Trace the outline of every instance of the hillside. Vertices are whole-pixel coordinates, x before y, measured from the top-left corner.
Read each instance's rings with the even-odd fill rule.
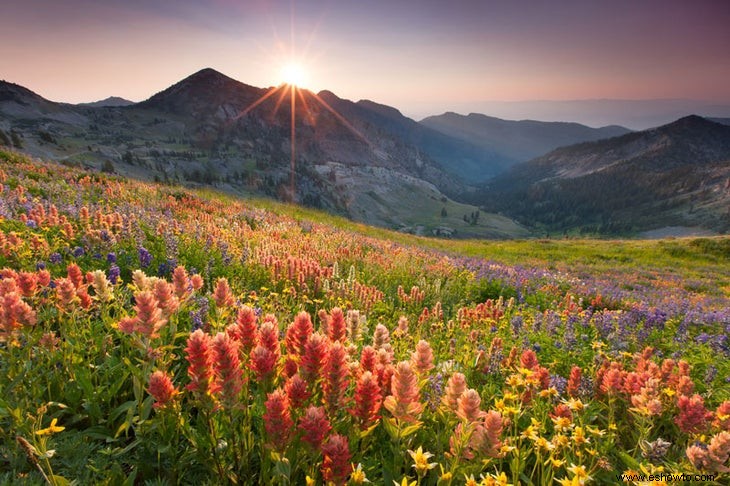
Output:
[[[368,227],[299,206],[138,181],[36,160],[0,149],[0,364],[0,484],[254,484],[355,483],[392,484],[397,478],[430,484],[482,474],[493,483],[539,482],[547,478],[577,478],[585,471],[599,484],[613,484],[618,471],[656,467],[644,453],[648,441],[675,445],[662,453],[662,468],[708,475],[724,471],[724,460],[706,465],[695,456],[725,440],[730,399],[727,331],[730,302],[730,238],[659,241],[613,241],[447,242]],[[547,465],[534,433],[557,445]],[[431,467],[414,468],[424,456]],[[651,415],[640,407],[650,398]]]
[[[615,138],[558,149],[546,155],[516,166],[484,187],[477,199],[485,209],[501,212],[548,231],[572,231],[577,230],[607,234],[632,233],[670,226],[694,227],[721,232],[730,231],[730,128],[696,116],[688,116],[668,125]]]
[[[618,126],[608,126],[600,128],[593,128],[576,123],[556,122],[544,122],[531,120],[511,121],[474,113],[465,116],[454,113],[446,113],[441,115],[426,118],[420,122],[421,124],[468,143],[473,144],[500,155],[506,160],[511,161],[510,165],[537,157],[560,147],[623,135],[631,131]]]
[[[464,180],[452,174],[395,130],[380,126],[370,110],[354,110],[341,114],[321,102],[326,99],[334,103],[334,97],[323,93],[321,97],[304,89],[296,91],[296,142],[294,158],[291,151],[291,92],[285,86],[263,89],[249,86],[211,69],[203,69],[142,102],[126,106],[85,106],[53,103],[23,88],[5,82],[0,101],[0,130],[7,134],[15,133],[21,149],[33,155],[149,180],[196,185],[204,184],[234,193],[256,193],[324,209],[359,221],[412,232],[461,237],[512,237],[529,235],[525,229],[501,216],[482,214],[478,220],[465,217],[478,213],[478,208],[452,200],[467,190]],[[347,101],[336,105],[344,110]]]

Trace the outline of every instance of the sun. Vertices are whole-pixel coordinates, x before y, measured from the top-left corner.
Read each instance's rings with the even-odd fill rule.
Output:
[[[305,70],[300,63],[293,62],[282,65],[281,74],[283,83],[301,88],[307,81],[307,75]]]

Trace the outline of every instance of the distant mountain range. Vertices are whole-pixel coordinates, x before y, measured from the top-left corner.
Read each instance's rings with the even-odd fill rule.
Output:
[[[448,113],[416,122],[396,109],[367,100],[352,102],[327,91],[316,93],[282,86],[265,89],[249,86],[211,69],[203,69],[138,104],[116,97],[79,105],[52,102],[21,86],[0,80],[0,142],[35,156],[139,178],[179,184],[210,185],[229,192],[262,194],[321,208],[364,222],[419,233],[469,237],[525,237],[531,232],[581,230],[595,233],[636,232],[663,226],[692,225],[716,231],[727,231],[721,211],[726,193],[719,189],[728,170],[723,125],[695,117],[678,124],[633,134],[624,127],[591,128],[581,124],[504,120],[477,114],[465,116]],[[291,93],[295,93],[295,150],[292,157]]]
[[[564,147],[510,169],[484,185],[473,201],[479,203],[485,210],[503,213],[542,231],[582,231],[606,234],[631,234],[651,228],[671,227],[702,228],[722,232],[730,232],[730,127],[696,116],[688,116],[668,125],[605,140]]]
[[[531,120],[511,121],[474,113],[465,116],[454,113],[446,113],[442,115],[425,118],[421,124],[489,151],[493,151],[501,155],[504,159],[512,161],[511,165],[517,162],[525,161],[544,154],[556,148],[582,142],[598,140],[623,135],[631,131],[621,126],[609,126],[601,128],[591,128],[577,123],[555,122],[543,122]]]

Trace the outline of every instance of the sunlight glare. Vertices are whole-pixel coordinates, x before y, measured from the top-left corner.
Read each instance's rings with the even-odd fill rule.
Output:
[[[301,87],[305,84],[307,76],[305,71],[300,64],[292,62],[287,64],[282,67],[281,73],[282,79],[285,84]]]

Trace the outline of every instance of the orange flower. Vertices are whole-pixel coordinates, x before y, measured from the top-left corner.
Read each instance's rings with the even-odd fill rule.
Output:
[[[458,400],[467,388],[465,377],[462,373],[456,372],[449,378],[444,396],[442,398],[442,403],[450,410],[455,413],[458,411]]]
[[[423,404],[419,403],[418,377],[412,368],[410,362],[406,361],[400,361],[396,367],[391,382],[391,395],[384,400],[383,406],[390,411],[393,416],[404,421],[416,421],[423,409]]]
[[[158,370],[150,375],[149,380],[148,391],[155,400],[154,407],[157,408],[161,408],[167,406],[179,392],[175,388],[169,375],[165,372]]]
[[[185,350],[186,356],[188,363],[188,375],[192,381],[185,388],[202,396],[215,391],[211,389],[213,376],[213,354],[211,346],[211,340],[209,335],[198,329],[189,336]]]
[[[420,340],[417,344],[416,351],[411,354],[411,361],[417,373],[424,374],[434,368],[433,359],[433,352],[428,342],[424,340]]]
[[[225,407],[230,408],[239,404],[239,396],[243,386],[243,376],[238,353],[237,343],[224,333],[218,333],[212,341],[212,355],[214,366],[214,373],[216,389],[222,403]]]

